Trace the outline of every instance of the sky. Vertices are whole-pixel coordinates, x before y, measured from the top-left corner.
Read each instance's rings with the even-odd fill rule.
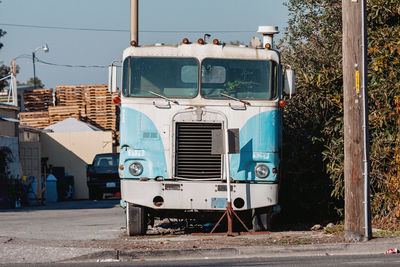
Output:
[[[61,65],[71,65],[72,67],[50,65],[36,62],[36,76],[42,80],[46,88],[54,88],[58,85],[93,84],[108,84],[108,66],[115,60],[120,62],[123,49],[129,46],[130,38],[130,0],[0,0],[0,28],[8,33],[0,39],[4,46],[0,51],[0,63],[8,65],[15,57],[20,68],[17,80],[23,83],[33,76],[32,52],[38,48],[35,56],[45,62]],[[227,43],[237,40],[248,44],[252,36],[262,36],[256,33],[259,25],[277,25],[281,33],[276,37],[279,38],[287,25],[288,11],[282,0],[139,0],[139,45],[159,43],[179,43],[186,37],[193,41],[203,37],[205,33],[211,34],[211,40],[216,38]],[[48,54],[40,49],[46,42],[49,48]]]

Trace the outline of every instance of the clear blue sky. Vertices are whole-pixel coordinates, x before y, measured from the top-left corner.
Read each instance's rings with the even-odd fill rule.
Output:
[[[33,70],[31,53],[46,42],[50,49],[49,54],[39,50],[36,55],[41,60],[57,64],[78,65],[109,65],[112,61],[121,59],[123,49],[127,47],[130,41],[129,22],[130,0],[1,0],[0,7],[0,28],[8,32],[0,41],[5,45],[0,51],[0,63],[9,64],[13,58],[26,54],[31,58],[23,56],[17,59],[17,63],[20,67],[20,72],[17,77],[19,81],[24,82],[33,76]],[[195,41],[206,33],[212,33],[211,39],[216,38],[225,42],[237,40],[248,43],[251,37],[257,35],[256,31],[259,25],[277,25],[282,33],[287,24],[288,14],[287,8],[283,4],[283,0],[139,0],[139,44],[168,43],[178,43],[185,37]],[[107,83],[108,75],[108,68],[73,68],[52,66],[36,63],[36,75],[40,78],[47,88],[53,88],[57,85],[84,84],[98,84]],[[4,24],[93,29],[110,29],[118,31],[88,31],[19,27]],[[243,32],[225,32],[227,31],[245,31]],[[194,33],[190,31],[201,31]]]

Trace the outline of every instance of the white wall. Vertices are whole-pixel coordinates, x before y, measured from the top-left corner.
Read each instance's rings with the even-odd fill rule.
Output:
[[[95,155],[101,153],[112,153],[112,132],[94,131],[92,132],[46,133],[41,135],[42,151],[42,157],[48,157],[48,163],[56,167],[65,167],[65,172],[74,176],[74,183],[75,199],[83,199],[88,198],[88,191],[86,181],[86,165],[91,164]]]

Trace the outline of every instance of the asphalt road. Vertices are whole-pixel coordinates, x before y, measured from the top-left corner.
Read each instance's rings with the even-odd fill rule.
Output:
[[[0,237],[5,236],[25,239],[48,240],[80,240],[103,239],[111,239],[118,238],[121,233],[121,227],[125,227],[124,216],[123,210],[119,205],[119,200],[91,201],[73,201],[53,203],[48,203],[44,206],[28,207],[22,209],[6,210],[0,210]]]
[[[174,266],[185,267],[225,267],[232,266],[234,267],[245,266],[324,266],[328,267],[332,266],[353,266],[357,267],[372,266],[400,266],[400,255],[382,255],[359,255],[343,256],[293,257],[262,258],[222,259],[186,260],[143,261],[123,262],[112,262],[70,263],[63,263],[41,264],[40,266],[48,267],[59,266],[80,266],[84,267],[95,266],[113,267],[126,266],[165,267],[170,267]],[[22,267],[29,265],[23,264],[12,265]]]

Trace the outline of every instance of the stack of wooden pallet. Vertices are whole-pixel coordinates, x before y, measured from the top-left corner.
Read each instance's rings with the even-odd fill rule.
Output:
[[[49,126],[50,122],[49,121],[49,112],[47,111],[38,111],[36,112],[23,112],[19,113],[19,119],[23,125],[39,128],[44,128],[48,126]]]
[[[80,107],[78,106],[55,106],[53,107],[49,107],[48,111],[50,124],[53,124],[64,120],[70,118],[81,119],[80,112]]]
[[[25,90],[24,93],[24,101],[25,111],[29,112],[46,111],[47,111],[48,107],[53,106],[53,90],[54,89],[51,88],[47,89],[37,89]]]
[[[91,124],[103,130],[113,131],[114,141],[118,142],[119,134],[117,122],[119,115],[117,111],[116,106],[113,102],[113,97],[118,96],[118,93],[109,93],[107,85],[75,85],[71,86],[56,86],[56,106],[53,106],[52,89],[36,89],[28,93],[28,109],[36,112],[21,112],[19,116],[21,123],[30,126],[40,128],[44,128],[50,125],[71,117]],[[43,112],[39,112],[35,110],[40,110]]]
[[[8,103],[10,98],[9,95],[9,94],[8,90],[0,90],[0,103]]]
[[[56,105],[59,106],[77,106],[79,107],[80,115],[83,119],[84,118],[86,117],[85,106],[85,86],[83,85],[72,85],[68,86],[62,85],[64,86],[56,86]]]
[[[19,113],[19,118],[22,124],[28,126],[39,128],[43,128],[47,127],[50,123],[49,118],[48,108],[54,106],[53,97],[53,88],[45,89],[40,88],[36,89],[25,90],[23,94],[24,102],[25,112]]]
[[[112,100],[113,96],[109,93],[107,85],[86,85],[86,109],[87,121],[104,130],[116,130],[116,107]]]

